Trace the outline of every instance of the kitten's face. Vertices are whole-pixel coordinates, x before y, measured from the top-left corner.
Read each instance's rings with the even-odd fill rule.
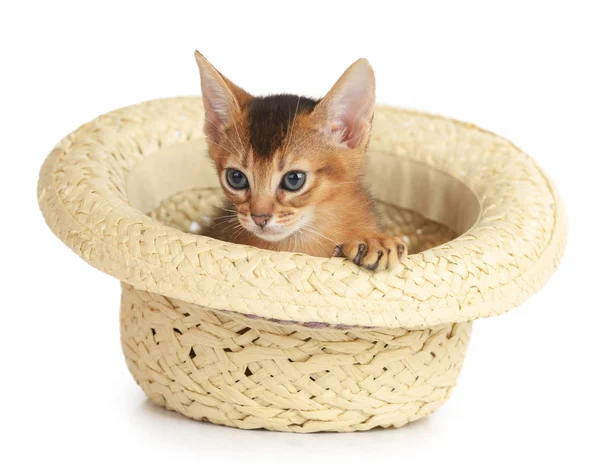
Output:
[[[235,207],[240,224],[256,236],[267,241],[280,241],[301,230],[308,231],[314,228],[315,213],[323,208],[339,188],[339,181],[345,171],[339,160],[340,155],[327,146],[323,136],[315,127],[310,115],[316,105],[315,101],[295,96],[284,95],[252,99],[242,112],[238,121],[234,121],[232,127],[224,129],[219,145],[213,144],[211,150],[225,194]]]
[[[336,215],[327,209],[340,190],[358,189],[363,171],[363,154],[368,138],[374,100],[374,83],[371,69],[366,61],[353,65],[322,101],[290,95],[279,95],[264,97],[253,97],[220,75],[199,53],[197,58],[200,69],[206,114],[205,131],[209,145],[209,153],[214,161],[224,193],[234,206],[240,225],[260,239],[271,242],[281,241],[301,231],[310,233],[318,230],[318,219],[324,215]],[[359,77],[360,90],[350,86]]]
[[[286,163],[281,168],[277,159],[282,159],[279,153],[278,156],[264,162],[258,161],[251,157],[245,167],[236,160],[228,160],[220,173],[221,183],[228,197],[235,207],[239,223],[256,236],[267,241],[280,241],[303,229],[310,229],[317,201],[314,190],[319,184],[315,171],[308,164]]]

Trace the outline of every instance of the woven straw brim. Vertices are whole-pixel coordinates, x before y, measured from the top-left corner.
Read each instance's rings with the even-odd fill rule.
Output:
[[[178,190],[216,185],[212,167],[207,160],[202,130],[204,109],[198,96],[147,102],[106,114],[79,128],[59,143],[43,165],[38,188],[39,203],[48,225],[59,238],[88,263],[136,288],[216,310],[224,310],[278,322],[325,326],[417,329],[468,321],[506,312],[540,289],[558,265],[566,241],[566,219],[560,198],[552,183],[533,160],[505,139],[470,125],[441,117],[378,106],[369,151],[369,178],[377,199],[421,212],[462,234],[451,241],[408,257],[397,271],[372,273],[340,258],[325,259],[290,253],[279,253],[218,241],[164,225],[146,214]]]

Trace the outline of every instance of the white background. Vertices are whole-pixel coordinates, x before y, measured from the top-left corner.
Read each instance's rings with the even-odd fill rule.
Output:
[[[600,116],[600,38],[596,2],[475,2],[273,2],[162,2],[158,9],[145,2],[2,2],[0,9],[0,109],[2,144],[1,221],[0,402],[0,464],[26,464],[199,464],[214,460],[216,464],[361,464],[385,461],[396,464],[539,464],[563,460],[573,464],[600,464],[597,443],[600,432],[598,394],[600,309],[599,290]],[[195,422],[151,406],[128,373],[120,350],[118,322],[119,288],[117,281],[96,271],[74,255],[51,234],[37,208],[35,189],[39,167],[55,143],[82,123],[115,108],[158,97],[199,94],[199,80],[192,52],[197,48],[231,79],[254,93],[288,91],[321,96],[350,63],[362,55],[369,58],[377,74],[379,102],[426,110],[466,120],[505,136],[536,158],[554,179],[564,197],[570,221],[569,243],[562,265],[543,291],[506,316],[477,322],[464,369],[453,397],[437,414],[402,429],[353,434],[300,435],[238,430]]]

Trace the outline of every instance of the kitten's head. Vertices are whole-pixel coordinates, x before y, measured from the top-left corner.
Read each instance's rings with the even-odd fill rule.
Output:
[[[368,142],[375,101],[375,79],[373,71],[367,60],[361,59],[350,66],[323,99],[319,101],[293,95],[252,96],[220,74],[202,55],[196,52],[196,58],[200,72],[205,115],[204,130],[209,144],[209,153],[215,164],[225,194],[235,207],[240,224],[256,236],[267,241],[280,241],[301,230],[309,231],[332,214],[336,203],[347,197],[339,195],[356,192],[362,188],[361,178],[364,171],[364,152]]]

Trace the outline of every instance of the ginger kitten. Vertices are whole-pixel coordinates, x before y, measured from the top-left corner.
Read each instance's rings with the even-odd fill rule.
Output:
[[[294,95],[253,96],[231,82],[211,65],[199,52],[195,53],[200,72],[205,115],[204,131],[207,137],[209,154],[215,164],[223,190],[230,203],[205,234],[218,239],[271,250],[295,252],[324,257],[344,256],[358,265],[377,271],[396,267],[407,252],[405,244],[397,237],[386,236],[379,229],[370,198],[364,186],[365,152],[368,143],[375,102],[375,78],[372,68],[366,59],[360,59],[350,66],[323,99],[316,100]]]

